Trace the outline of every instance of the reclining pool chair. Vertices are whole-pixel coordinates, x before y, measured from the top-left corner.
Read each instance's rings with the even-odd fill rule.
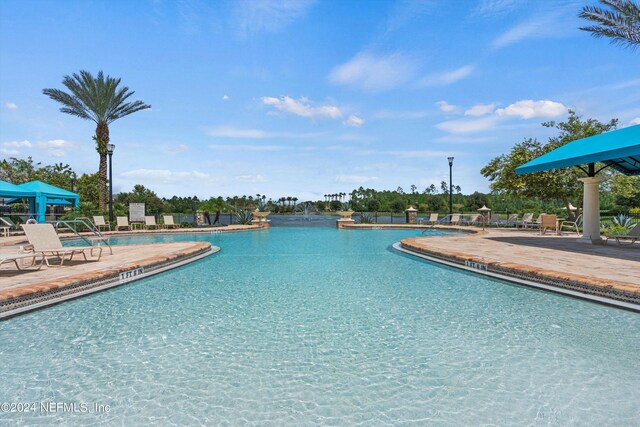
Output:
[[[23,224],[22,227],[29,242],[33,247],[33,252],[43,254],[47,266],[50,266],[48,257],[56,257],[60,259],[60,265],[63,265],[66,255],[69,255],[69,260],[72,260],[74,254],[82,254],[85,260],[88,261],[86,254],[87,250],[94,257],[94,250],[98,251],[97,261],[100,260],[102,253],[102,246],[72,246],[64,247],[61,242],[57,233],[52,224]]]
[[[13,262],[18,270],[22,271],[23,270],[17,260],[22,260],[31,258],[31,262],[30,267],[35,265],[37,258],[40,258],[40,262],[37,269],[39,270],[42,266],[43,262],[45,258],[43,253],[36,253],[33,252],[29,253],[20,253],[4,254],[0,254],[0,266],[6,262]]]
[[[640,241],[640,221],[630,230],[628,234],[624,235],[612,235],[608,237],[614,239],[615,239],[619,245],[628,244],[632,245],[635,241]]]
[[[145,223],[144,225],[145,229],[149,229],[153,228],[154,229],[158,229],[160,228],[158,224],[156,223],[155,216],[151,215],[153,216],[145,216]]]
[[[164,227],[168,229],[169,228],[177,228],[179,224],[175,224],[174,219],[175,218],[171,215],[164,215],[163,217]]]
[[[116,222],[115,231],[119,231],[122,227],[128,230],[131,230],[131,225],[130,225],[127,217],[125,216],[117,216],[116,218]]]

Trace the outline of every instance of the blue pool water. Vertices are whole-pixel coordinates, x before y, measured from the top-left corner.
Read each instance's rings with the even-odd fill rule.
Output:
[[[251,233],[153,237],[157,240],[208,240],[223,251],[197,263],[122,287],[0,322],[0,402],[47,402],[78,405],[31,413],[0,413],[0,424],[45,425],[314,425],[636,425],[640,416],[640,318],[638,314],[496,281],[422,261],[393,251],[389,245],[419,232],[407,230],[337,230],[329,228],[276,228]],[[109,405],[109,410],[96,411],[94,404]]]

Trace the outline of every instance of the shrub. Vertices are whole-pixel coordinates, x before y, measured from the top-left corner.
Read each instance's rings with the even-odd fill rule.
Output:
[[[374,218],[373,215],[366,213],[361,213],[360,218],[360,223],[363,224],[374,224],[376,223]]]
[[[237,224],[244,225],[250,225],[252,220],[252,213],[248,210],[244,209],[246,210],[241,210],[236,213],[235,216],[235,221]]]

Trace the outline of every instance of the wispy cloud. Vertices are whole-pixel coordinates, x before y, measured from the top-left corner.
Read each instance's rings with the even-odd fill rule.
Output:
[[[394,3],[389,13],[389,17],[387,25],[387,32],[391,32],[395,31],[433,11],[437,5],[435,0],[401,0]]]
[[[222,126],[223,127],[218,127],[208,131],[206,135],[219,138],[257,139],[276,138],[314,138],[324,135],[321,133],[304,133],[282,132],[273,132],[257,129],[245,129]]]
[[[506,47],[526,39],[549,37],[566,34],[570,31],[566,28],[571,26],[569,22],[558,22],[574,18],[568,18],[566,9],[570,7],[572,11],[574,6],[567,5],[565,8],[555,9],[551,12],[543,14],[534,15],[527,20],[516,25],[507,30],[497,37],[491,43],[491,48],[498,49]]]
[[[342,117],[342,112],[337,106],[331,105],[320,106],[316,107],[312,106],[308,98],[302,97],[297,100],[287,96],[278,98],[272,97],[265,97],[261,98],[262,103],[266,105],[272,106],[278,110],[287,113],[310,118],[314,118],[323,117],[336,119]]]
[[[393,119],[419,119],[427,117],[435,113],[432,111],[402,111],[384,110],[373,114],[370,118],[376,120]]]
[[[144,183],[157,184],[169,184],[184,183],[185,181],[194,182],[198,182],[210,178],[209,174],[196,171],[173,171],[165,169],[134,169],[136,170],[127,171],[120,174],[121,177]]]
[[[406,55],[399,53],[378,56],[367,53],[360,53],[347,62],[334,68],[329,75],[329,79],[332,83],[352,86],[367,91],[384,91],[401,85],[405,83],[414,76],[417,68],[415,61]]]
[[[343,124],[350,127],[361,127],[365,122],[365,120],[354,115],[350,115],[347,120],[344,121]]]
[[[236,19],[239,30],[242,35],[251,35],[262,31],[271,32],[277,32],[305,15],[310,8],[315,2],[315,0],[246,0],[234,2]]]
[[[496,110],[496,114],[499,116],[516,116],[524,119],[528,119],[538,117],[550,118],[562,116],[563,114],[567,113],[568,108],[561,103],[553,101],[545,100],[536,101],[532,100],[521,100],[503,109]]]
[[[475,67],[474,65],[465,65],[457,69],[445,72],[431,74],[425,77],[420,80],[420,84],[426,86],[444,85],[448,85],[456,82],[470,75],[474,71]]]
[[[478,4],[476,8],[474,9],[473,14],[481,15],[486,17],[487,16],[501,15],[509,12],[515,9],[519,3],[522,3],[522,1],[516,0],[481,0]]]
[[[9,109],[14,110],[18,108],[18,107],[15,103],[11,102],[6,102],[5,105],[6,108]]]
[[[164,151],[169,153],[176,154],[188,151],[189,149],[188,145],[184,144],[176,144],[178,145],[165,146],[163,149]]]
[[[241,152],[275,152],[297,150],[311,151],[315,149],[315,147],[309,146],[297,146],[275,145],[244,144],[211,144],[207,147],[214,151]]]
[[[628,123],[631,125],[636,125],[640,124],[640,117],[637,117],[633,119]]]
[[[436,103],[436,104],[442,112],[447,112],[447,113],[456,111],[458,107],[454,105],[450,104],[445,101],[440,101]]]
[[[473,106],[465,111],[464,116],[480,116],[492,113],[498,104],[492,103],[490,104],[478,104]]]
[[[363,184],[377,181],[379,177],[373,176],[351,175],[339,175],[335,177],[335,181],[339,183],[352,184]]]
[[[222,96],[222,100],[226,101],[230,99],[230,97],[229,96],[225,94],[225,95]]]
[[[266,180],[264,176],[259,174],[255,175],[239,175],[234,177],[234,180],[238,182],[249,183],[261,183],[266,182]]]
[[[0,143],[0,154],[7,156],[19,156],[21,153],[20,149],[25,148],[30,148],[34,145],[30,141],[26,140],[21,141],[9,141]]]

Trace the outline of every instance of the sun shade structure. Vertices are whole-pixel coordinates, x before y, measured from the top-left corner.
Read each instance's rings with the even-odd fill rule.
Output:
[[[33,197],[32,193],[23,189],[16,185],[5,181],[0,181],[0,198],[6,198],[29,197]]]
[[[573,141],[533,160],[515,169],[518,175],[574,166],[578,167],[587,173],[587,177],[579,179],[584,183],[583,237],[579,241],[589,243],[600,243],[600,219],[599,184],[605,179],[595,174],[606,167],[610,167],[626,175],[640,175],[640,124],[625,128]],[[594,169],[596,161],[605,164],[599,170]],[[588,165],[586,170],[582,165]]]
[[[75,193],[54,186],[40,181],[34,181],[18,185],[14,185],[0,180],[0,197],[21,198],[27,198],[29,201],[29,210],[36,214],[36,218],[38,222],[45,222],[46,206],[54,204],[69,204],[73,203],[74,207],[79,205],[79,195]]]
[[[537,172],[559,168],[583,165],[600,162],[626,175],[640,175],[640,125],[633,126],[573,141],[533,160],[517,168],[516,173],[520,175],[528,173]]]

